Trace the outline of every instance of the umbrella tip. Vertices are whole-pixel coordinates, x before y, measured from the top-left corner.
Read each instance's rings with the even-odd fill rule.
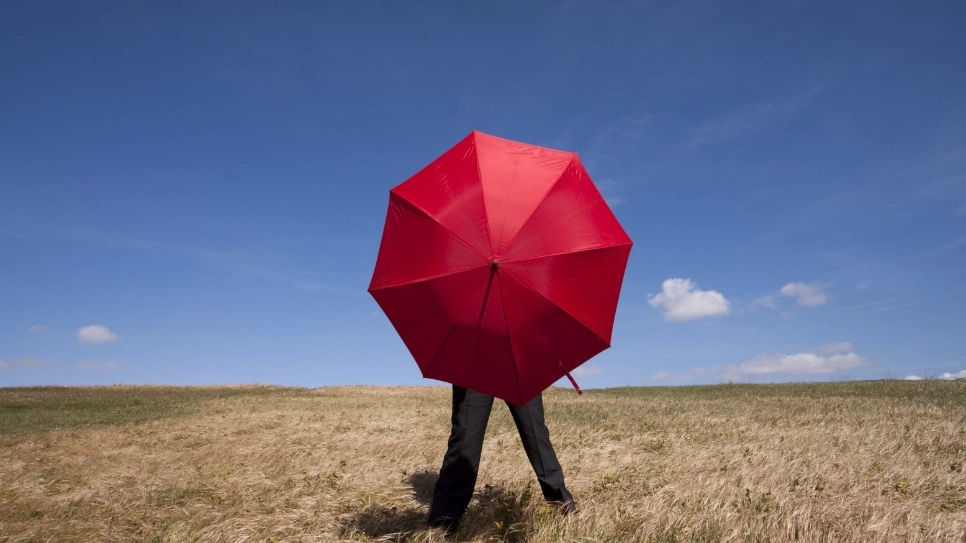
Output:
[[[489,266],[490,270],[495,271],[500,267],[500,264],[498,260],[494,258],[490,261]]]

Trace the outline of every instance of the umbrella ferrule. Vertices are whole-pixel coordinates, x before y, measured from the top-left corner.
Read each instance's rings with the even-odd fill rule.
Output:
[[[499,260],[494,258],[490,261],[489,266],[490,270],[492,271],[496,271],[500,266]]]

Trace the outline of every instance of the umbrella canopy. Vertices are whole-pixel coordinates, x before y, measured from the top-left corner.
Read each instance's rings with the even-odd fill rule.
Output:
[[[412,354],[424,376],[472,389],[521,405],[610,345],[613,322],[626,264],[632,243],[595,187],[576,154],[519,143],[475,131],[411,178],[390,190],[389,208],[373,277],[369,289]]]

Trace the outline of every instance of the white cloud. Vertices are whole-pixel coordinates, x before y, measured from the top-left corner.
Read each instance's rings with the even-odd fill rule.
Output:
[[[43,333],[47,331],[47,329],[44,325],[36,324],[32,326],[28,329],[29,334],[30,333],[37,334]]]
[[[664,320],[670,322],[682,322],[694,319],[730,314],[730,302],[720,293],[712,290],[702,291],[690,279],[674,278],[669,278],[662,283],[662,293],[655,295],[649,295],[648,300],[651,306],[656,308],[662,307],[664,311]]]
[[[780,291],[781,295],[792,297],[797,297],[797,304],[805,306],[817,306],[825,304],[828,300],[828,296],[824,291],[822,286],[814,283],[810,284],[799,282],[786,284]]]
[[[39,358],[34,357],[30,358],[17,359],[16,363],[23,368],[28,369],[38,369],[54,367],[58,365],[56,361],[51,359],[45,360]]]
[[[13,371],[14,368],[8,363],[2,360],[0,360],[0,371]]]
[[[704,376],[712,376],[729,381],[739,381],[744,378],[774,375],[807,375],[826,374],[870,365],[871,361],[851,351],[852,345],[847,341],[827,344],[809,351],[793,354],[787,354],[779,352],[771,354],[761,354],[741,364],[731,364],[702,368],[695,368],[683,374],[671,375],[659,371],[652,379],[663,380],[669,379],[678,380],[686,380]]]
[[[98,371],[118,370],[123,369],[123,365],[114,361],[100,362],[87,361],[76,366],[80,369]]]
[[[849,342],[835,342],[826,344],[821,347],[810,351],[821,355],[831,355],[853,351],[853,345]]]
[[[617,206],[623,203],[625,201],[619,197],[605,197],[604,200],[607,205],[612,208]]]
[[[757,299],[752,302],[751,307],[756,307],[760,306],[774,309],[776,306],[773,296],[764,296]]]
[[[963,370],[956,373],[944,373],[936,379],[945,380],[951,380],[966,379],[966,370]],[[905,378],[905,380],[923,380],[927,378],[919,376],[914,375],[910,375]]]
[[[120,339],[118,335],[112,332],[104,326],[100,325],[91,325],[80,328],[76,334],[78,341],[82,343],[95,344],[118,341]]]
[[[593,365],[581,365],[575,369],[571,372],[570,372],[572,376],[581,377],[585,376],[602,374],[603,370],[599,366]]]
[[[756,376],[778,374],[803,375],[810,375],[828,373],[865,366],[871,364],[868,360],[852,352],[835,354],[828,356],[823,356],[810,352],[799,353],[790,355],[778,352],[773,354],[761,354],[748,361],[736,366],[730,364],[722,373],[727,377]]]
[[[780,314],[783,319],[785,320],[789,320],[795,316],[795,312],[783,311]]]

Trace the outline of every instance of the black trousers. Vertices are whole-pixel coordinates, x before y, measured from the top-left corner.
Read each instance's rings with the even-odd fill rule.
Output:
[[[430,525],[454,528],[471,500],[478,474],[484,436],[494,397],[453,385],[452,429],[439,477],[436,484],[428,521]],[[544,496],[548,501],[561,503],[567,513],[574,510],[573,498],[565,486],[563,472],[553,449],[544,419],[542,396],[538,395],[522,408],[507,402],[529,460],[535,472]]]

